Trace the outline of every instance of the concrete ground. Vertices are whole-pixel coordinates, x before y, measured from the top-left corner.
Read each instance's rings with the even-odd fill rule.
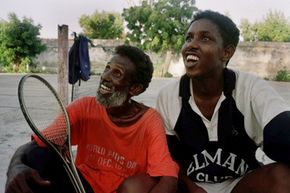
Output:
[[[13,154],[17,147],[26,142],[30,140],[31,131],[23,116],[21,111],[19,105],[17,94],[17,89],[18,83],[23,74],[0,74],[0,161],[0,192],[4,192],[4,188],[6,180],[6,173],[9,162]],[[154,78],[151,84],[147,90],[142,94],[135,99],[146,104],[150,106],[154,107],[157,94],[161,87],[168,83],[173,78]],[[93,75],[88,82],[82,82],[80,87],[75,87],[75,92],[76,97],[83,95],[94,95],[98,84],[98,77]],[[271,85],[290,103],[290,83],[278,82],[270,82]],[[56,75],[41,75],[45,78],[53,85],[56,87]],[[260,153],[259,155],[262,160],[265,159]]]

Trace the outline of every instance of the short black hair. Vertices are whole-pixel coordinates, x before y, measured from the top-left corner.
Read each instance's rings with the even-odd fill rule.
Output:
[[[223,46],[225,47],[228,45],[233,45],[236,47],[238,44],[239,40],[240,32],[235,23],[228,17],[217,12],[210,10],[206,10],[204,11],[200,11],[196,13],[193,17],[193,19],[190,24],[190,25],[194,22],[200,19],[207,19],[216,24],[221,35],[223,40]]]
[[[115,48],[115,52],[113,53],[123,56],[127,57],[135,65],[136,73],[132,80],[135,83],[139,84],[139,83],[143,85],[143,92],[148,86],[151,81],[153,73],[153,64],[149,56],[146,54],[140,49],[134,46],[128,45],[120,45]]]

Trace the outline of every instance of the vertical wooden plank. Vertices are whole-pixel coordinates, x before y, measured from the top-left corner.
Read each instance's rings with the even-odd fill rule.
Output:
[[[64,105],[67,105],[68,103],[68,26],[66,25],[61,25],[63,26],[58,26],[58,70],[57,74],[58,88],[58,93]]]

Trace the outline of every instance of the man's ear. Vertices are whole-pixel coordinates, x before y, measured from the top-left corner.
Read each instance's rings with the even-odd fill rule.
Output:
[[[135,84],[131,86],[129,92],[130,95],[132,96],[136,96],[143,92],[144,90],[143,85],[141,84]]]
[[[231,44],[232,45],[229,45],[224,48],[223,55],[223,61],[229,61],[233,55],[235,51],[236,47],[235,46]]]

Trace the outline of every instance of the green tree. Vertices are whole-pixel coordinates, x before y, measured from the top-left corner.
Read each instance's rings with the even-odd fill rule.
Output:
[[[286,42],[290,42],[290,22],[281,11],[272,11],[270,10],[267,14],[265,18],[260,22],[255,22],[254,24],[250,24],[250,22],[246,19],[242,20],[240,27],[241,29],[241,34],[245,42],[246,41],[261,41]]]
[[[84,35],[85,35],[90,38],[95,39],[117,39],[122,38],[124,29],[123,25],[123,21],[121,15],[117,13],[104,12],[98,13],[100,12],[96,11],[91,15],[82,15],[79,20],[79,23],[83,30]]]
[[[241,36],[242,36],[244,41],[257,41],[256,30],[258,29],[254,29],[254,26],[252,25],[251,24],[248,20],[249,19],[242,19],[241,22],[240,26],[241,30]]]
[[[187,29],[193,14],[198,9],[194,6],[195,4],[195,0],[147,0],[143,0],[140,6],[134,6],[124,10],[122,15],[127,23],[128,32],[127,35],[127,41],[136,43],[135,44],[139,47],[146,50],[151,50],[155,52],[166,52],[165,62],[162,68],[162,75],[166,74],[168,70],[172,55],[175,53],[179,53],[184,41],[184,35]]]
[[[8,15],[8,21],[1,20],[0,25],[0,62],[7,68],[13,68],[13,71],[17,72],[21,70],[25,71],[28,68],[34,65],[33,60],[36,56],[46,49],[46,45],[42,44],[41,39],[37,37],[40,33],[41,25],[34,25],[33,20],[25,17],[21,21],[14,12]]]

